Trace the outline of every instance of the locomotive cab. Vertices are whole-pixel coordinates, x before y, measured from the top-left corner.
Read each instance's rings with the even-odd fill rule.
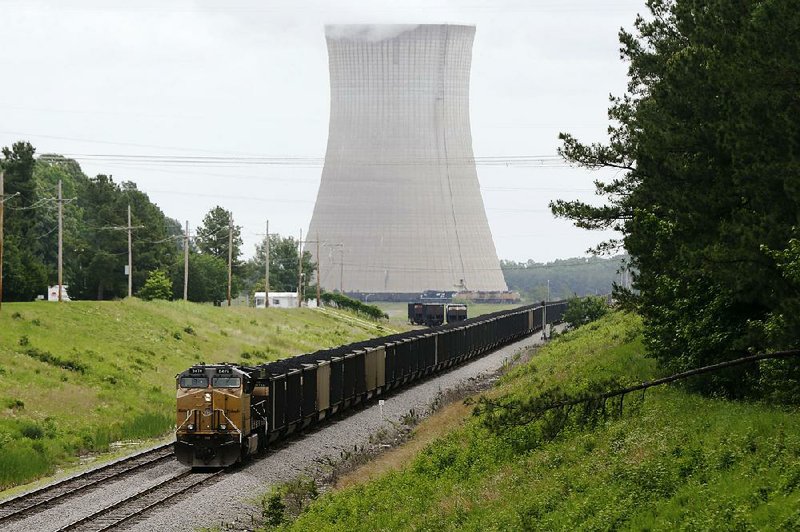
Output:
[[[251,407],[252,380],[240,367],[222,364],[191,367],[176,377],[177,399],[177,409],[175,453],[179,462],[194,467],[224,467],[239,461],[241,457],[256,453],[259,443],[258,432],[252,432]]]

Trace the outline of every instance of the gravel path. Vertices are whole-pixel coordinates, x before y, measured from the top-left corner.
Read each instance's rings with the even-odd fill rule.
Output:
[[[255,504],[256,498],[274,484],[290,480],[313,469],[314,463],[330,460],[337,461],[343,453],[369,444],[370,436],[382,430],[388,430],[412,409],[419,413],[425,412],[440,392],[456,388],[474,378],[493,374],[509,358],[521,348],[539,344],[539,336],[535,335],[514,343],[443,374],[385,397],[382,416],[376,401],[363,408],[357,406],[353,414],[326,424],[300,438],[291,438],[263,457],[188,496],[184,496],[171,506],[151,513],[143,520],[129,525],[129,529],[137,532],[162,531],[188,531],[224,523],[246,530],[250,524],[250,515],[261,513]],[[148,471],[130,476],[84,496],[71,499],[63,505],[12,524],[7,531],[54,531],[80,518],[152,485],[184,467],[176,462],[170,462]]]

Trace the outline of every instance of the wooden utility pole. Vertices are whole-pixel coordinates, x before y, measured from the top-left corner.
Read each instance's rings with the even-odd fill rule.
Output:
[[[3,257],[4,235],[4,203],[5,199],[4,194],[4,171],[0,169],[0,311],[2,308],[3,286]]]
[[[232,214],[229,219],[229,228],[228,251],[228,274],[227,297],[227,304],[229,308],[231,305],[231,296],[232,274],[232,259],[233,225]]]
[[[63,207],[62,184],[62,180],[58,180],[58,268],[58,303],[62,302],[63,298],[62,286],[63,282]]]
[[[269,221],[267,219],[266,223],[265,244],[265,307],[269,308],[269,273],[270,251]]]
[[[128,242],[128,297],[132,297],[132,235],[131,212],[130,205],[128,205],[127,212],[127,216],[128,224],[127,222]]]
[[[302,275],[303,277],[302,268],[302,254],[303,256],[302,247],[302,228],[300,231],[300,238],[298,242],[298,307],[302,307]]]
[[[188,301],[188,288],[189,266],[189,224],[188,219],[185,224],[184,247],[184,282],[183,297],[184,301]]]
[[[318,233],[317,232],[316,243],[316,254],[317,258],[316,273],[317,280],[316,293],[316,302],[318,309],[321,305],[320,280],[320,242]]]

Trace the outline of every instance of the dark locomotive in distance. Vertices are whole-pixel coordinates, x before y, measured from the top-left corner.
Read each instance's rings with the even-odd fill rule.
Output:
[[[430,327],[441,325],[445,322],[445,317],[447,323],[453,323],[467,320],[467,306],[464,304],[453,303],[449,304],[439,303],[413,302],[408,304],[408,319],[409,323],[417,325],[426,325]]]
[[[435,373],[542,329],[544,318],[550,324],[560,322],[566,307],[566,302],[551,302],[545,314],[541,304],[504,311],[428,329],[416,330],[315,352],[255,366],[216,364],[193,366],[177,376],[177,423],[175,453],[181,463],[195,467],[225,467],[256,453],[278,438],[320,421],[333,414],[430,374]]]

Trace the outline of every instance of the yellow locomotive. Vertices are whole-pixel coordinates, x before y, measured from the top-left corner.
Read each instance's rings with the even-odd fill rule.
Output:
[[[242,367],[226,364],[194,366],[177,376],[177,423],[175,452],[179,462],[196,467],[218,467],[230,465],[242,457],[254,454],[266,444],[267,420],[265,409],[268,389],[264,386],[257,386],[259,369],[247,373]]]

